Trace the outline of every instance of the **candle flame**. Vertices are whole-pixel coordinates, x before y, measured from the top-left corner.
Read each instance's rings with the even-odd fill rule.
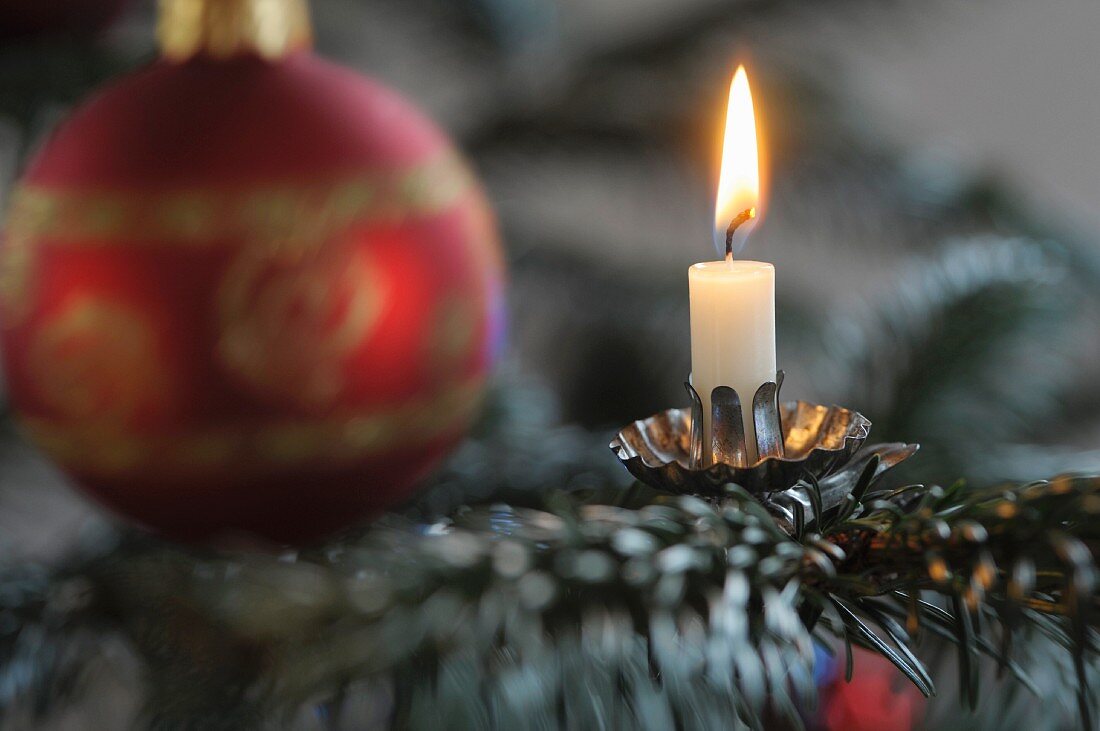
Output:
[[[727,252],[727,230],[733,220],[746,211],[751,211],[750,219],[756,219],[760,206],[760,181],[757,136],[752,97],[745,68],[739,65],[731,82],[724,137],[721,168],[716,199],[714,228],[716,245],[720,252]],[[750,220],[738,227],[733,237],[732,253],[739,251],[756,221]]]

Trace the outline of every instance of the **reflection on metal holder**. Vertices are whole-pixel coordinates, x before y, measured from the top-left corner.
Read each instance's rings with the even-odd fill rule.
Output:
[[[747,465],[747,447],[742,418],[741,399],[735,390],[727,386],[716,387],[711,394],[712,435],[709,446],[704,444],[702,401],[690,384],[685,384],[693,401],[690,410],[670,409],[623,427],[609,446],[634,477],[656,488],[681,493],[718,494],[726,483],[736,483],[755,495],[786,490],[805,478],[821,479],[838,471],[851,461],[869,435],[871,422],[858,412],[838,406],[825,406],[802,401],[778,402],[778,394],[784,377],[781,370],[774,381],[763,384],[752,397],[752,409],[759,459]],[[917,448],[905,445],[903,460]]]

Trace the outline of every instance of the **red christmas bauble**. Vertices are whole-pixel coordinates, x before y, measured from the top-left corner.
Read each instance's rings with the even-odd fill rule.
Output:
[[[328,533],[400,501],[462,436],[478,406],[500,319],[501,265],[494,223],[483,194],[447,138],[415,108],[380,84],[300,50],[272,62],[248,53],[217,60],[202,53],[183,62],[161,61],[111,86],[76,111],[35,157],[14,196],[0,263],[2,342],[10,398],[31,438],[87,490],[112,509],[177,538],[194,539],[240,530],[278,541],[300,541]]]

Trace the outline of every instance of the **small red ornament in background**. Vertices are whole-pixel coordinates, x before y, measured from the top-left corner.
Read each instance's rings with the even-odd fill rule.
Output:
[[[837,663],[839,675],[830,685],[823,689],[823,717],[826,731],[911,731],[919,720],[924,697],[887,659],[867,651],[855,649],[852,682],[845,682],[843,662]]]
[[[28,434],[87,490],[112,509],[171,536],[195,540],[238,531],[293,543],[324,535],[399,502],[463,435],[477,408],[501,322],[501,261],[493,219],[478,184],[445,136],[403,98],[375,82],[311,55],[300,1],[211,0],[176,17],[173,2],[162,3],[162,41],[169,57],[109,87],[78,109],[35,157],[14,195],[0,262],[2,337],[10,397]],[[274,8],[283,25],[253,21]]]

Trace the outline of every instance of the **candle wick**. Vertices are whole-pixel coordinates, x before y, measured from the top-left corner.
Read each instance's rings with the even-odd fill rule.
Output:
[[[747,222],[755,218],[757,214],[754,207],[743,211],[733,218],[728,227],[726,232],[725,245],[725,258],[727,263],[733,262],[733,239],[737,229]]]

